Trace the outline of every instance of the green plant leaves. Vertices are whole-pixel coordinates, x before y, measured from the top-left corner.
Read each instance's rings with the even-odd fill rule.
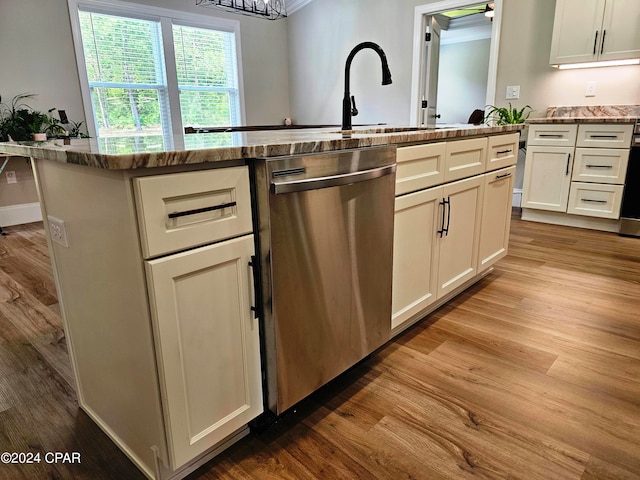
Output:
[[[524,123],[531,113],[532,109],[529,105],[527,105],[518,110],[515,106],[514,108],[510,102],[508,107],[498,107],[491,105],[488,106],[487,113],[485,117],[485,123],[489,124],[494,119],[497,126]]]

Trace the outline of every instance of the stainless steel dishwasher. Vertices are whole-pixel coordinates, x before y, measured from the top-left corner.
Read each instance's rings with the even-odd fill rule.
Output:
[[[260,268],[267,406],[273,413],[280,414],[381,346],[390,338],[393,230],[395,177],[395,147],[374,147],[329,153],[258,159],[255,164],[255,179],[259,229]]]

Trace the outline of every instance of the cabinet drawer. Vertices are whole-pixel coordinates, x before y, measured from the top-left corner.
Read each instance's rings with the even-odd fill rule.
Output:
[[[488,137],[488,147],[486,171],[489,171],[513,165],[517,163],[518,150],[520,135],[517,133],[513,134],[492,136]]]
[[[576,148],[572,179],[574,181],[613,184],[624,184],[629,156],[629,149],[582,148]]]
[[[488,141],[486,137],[482,138],[454,141],[446,143],[445,170],[444,181],[447,182],[464,178],[479,174],[485,171]]]
[[[614,219],[619,218],[623,189],[623,185],[610,185],[576,182],[572,182],[569,195],[569,200],[567,213],[586,216]]]
[[[247,166],[135,178],[133,183],[143,252],[145,258],[153,257],[171,252],[205,244],[250,232],[252,228],[248,167]]]
[[[633,124],[579,124],[576,146],[581,147],[625,148],[629,148],[631,144],[631,139],[633,132]]]
[[[578,124],[531,124],[529,129],[527,145],[550,146],[567,146],[574,147],[578,128]]]
[[[446,150],[446,142],[437,143],[397,148],[397,155],[396,188],[396,195],[400,195],[440,184],[444,181],[444,162]]]

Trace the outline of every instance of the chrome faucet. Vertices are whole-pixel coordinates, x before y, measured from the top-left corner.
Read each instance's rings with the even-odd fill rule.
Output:
[[[352,49],[347,58],[345,66],[345,87],[343,100],[342,117],[342,130],[351,130],[352,126],[351,117],[357,115],[358,111],[355,104],[355,97],[350,95],[350,67],[355,54],[361,50],[367,48],[373,49],[380,57],[382,65],[382,85],[388,85],[392,83],[391,74],[385,53],[380,46],[372,42],[362,42]]]

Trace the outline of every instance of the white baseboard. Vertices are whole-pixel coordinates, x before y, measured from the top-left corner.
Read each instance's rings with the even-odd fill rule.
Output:
[[[522,197],[522,193],[523,193],[522,189],[516,188],[515,187],[513,191],[513,195],[512,206],[515,207],[519,208],[521,207]]]
[[[39,203],[35,201],[35,203],[22,204],[6,206],[0,206],[0,227],[4,227],[9,226],[42,221],[42,214]]]

